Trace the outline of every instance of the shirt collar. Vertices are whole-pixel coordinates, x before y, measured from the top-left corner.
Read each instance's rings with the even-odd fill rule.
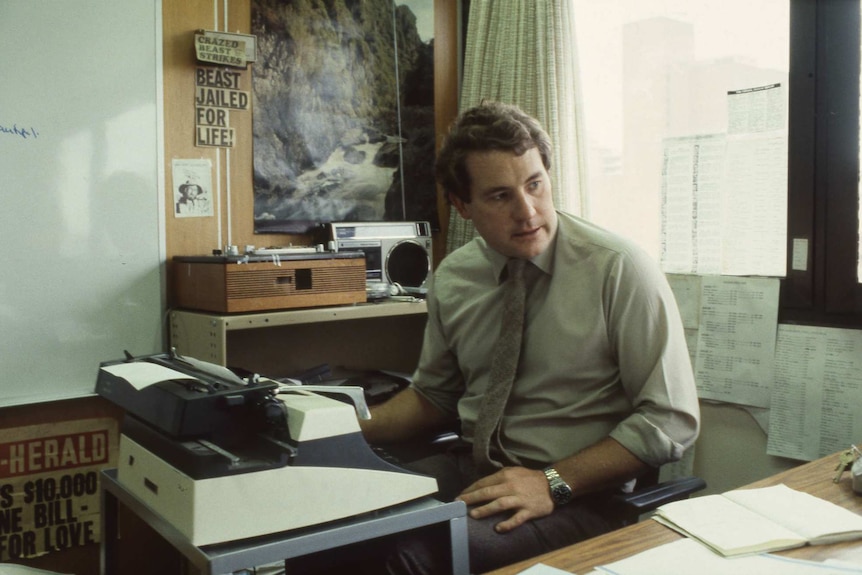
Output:
[[[554,257],[555,255],[560,226],[557,225],[556,233],[551,239],[547,249],[535,257],[530,260],[534,265],[548,275],[553,275],[554,265]]]

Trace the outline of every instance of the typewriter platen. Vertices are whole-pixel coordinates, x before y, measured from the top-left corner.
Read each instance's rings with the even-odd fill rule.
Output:
[[[355,405],[296,386],[284,387],[278,382],[253,375],[244,378],[221,366],[171,354],[163,354],[101,363],[95,388],[99,394],[126,410],[120,441],[118,481],[165,518],[197,546],[305,527],[376,510],[434,493],[438,486],[433,478],[411,473],[379,457],[362,438]]]

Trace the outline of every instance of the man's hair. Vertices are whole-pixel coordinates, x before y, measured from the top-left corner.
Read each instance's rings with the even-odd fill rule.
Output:
[[[471,201],[471,181],[466,166],[466,158],[470,153],[495,150],[510,151],[519,156],[532,148],[537,148],[539,152],[546,170],[550,170],[552,146],[548,135],[537,120],[525,113],[515,105],[484,101],[480,104],[460,114],[453,123],[438,153],[435,168],[435,177],[442,187],[448,201],[454,195],[466,203]]]

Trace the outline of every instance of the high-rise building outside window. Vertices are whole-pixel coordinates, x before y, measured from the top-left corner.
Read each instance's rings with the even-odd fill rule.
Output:
[[[632,238],[659,260],[666,272],[710,274],[785,276],[787,253],[787,122],[790,32],[790,3],[786,0],[675,0],[574,0],[587,147],[588,184],[586,218]]]

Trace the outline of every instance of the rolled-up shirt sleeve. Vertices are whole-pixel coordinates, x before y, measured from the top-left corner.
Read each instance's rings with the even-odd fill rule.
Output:
[[[619,365],[621,383],[635,410],[612,430],[610,435],[646,463],[655,466],[680,459],[686,449],[693,444],[698,435],[700,415],[696,388],[682,322],[674,296],[663,273],[650,261],[636,253],[620,259],[614,273],[608,277],[606,289],[609,338]]]

